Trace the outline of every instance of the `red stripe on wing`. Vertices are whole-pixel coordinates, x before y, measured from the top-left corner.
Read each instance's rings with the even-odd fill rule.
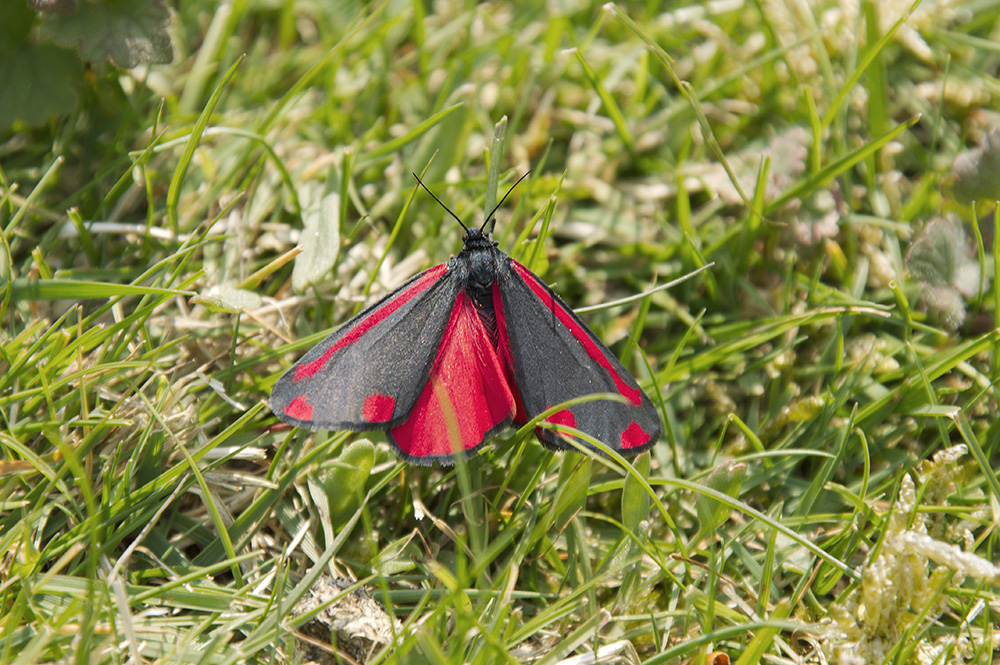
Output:
[[[642,393],[640,389],[631,387],[619,374],[605,356],[601,350],[572,314],[556,302],[548,288],[539,281],[537,277],[517,261],[510,260],[515,271],[539,299],[556,317],[583,347],[591,358],[612,377],[618,391],[632,403],[637,406],[642,403]]]
[[[439,279],[447,269],[447,264],[442,264],[428,270],[411,285],[368,316],[360,321],[348,332],[320,356],[314,360],[296,367],[293,381],[298,381],[311,378],[320,371],[337,351],[355,342],[371,329],[420,293],[427,289]]]
[[[515,412],[515,400],[505,375],[502,363],[472,301],[464,292],[459,292],[428,380],[409,417],[405,422],[391,430],[390,437],[405,455],[415,458],[450,457],[456,452],[467,452],[479,446],[500,427],[505,426]]]

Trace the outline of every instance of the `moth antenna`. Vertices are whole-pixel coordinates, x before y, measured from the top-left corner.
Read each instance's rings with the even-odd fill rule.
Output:
[[[488,223],[494,217],[495,213],[518,184],[532,173],[531,169],[523,175],[510,187],[508,191],[498,203],[486,218],[483,224],[480,228],[482,231]],[[492,232],[492,226],[491,228],[491,234]]]
[[[421,180],[414,172],[411,172],[414,177],[423,189],[429,194],[460,224],[465,231],[468,231],[468,229],[459,217],[446,206]]]

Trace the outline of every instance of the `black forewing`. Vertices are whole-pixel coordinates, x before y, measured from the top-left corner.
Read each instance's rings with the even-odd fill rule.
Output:
[[[570,399],[596,393],[617,393],[626,397],[626,401],[596,400],[569,407],[547,420],[573,426],[625,455],[636,454],[653,446],[660,437],[661,425],[657,410],[629,372],[597,337],[541,279],[507,256],[498,262],[498,281],[503,307],[499,317],[506,329],[519,393],[528,420]],[[551,429],[538,428],[538,437],[549,447],[564,449],[572,447]]]
[[[275,382],[270,397],[271,409],[283,420],[291,424],[312,429],[385,430],[397,425],[409,415],[425,384],[461,283],[444,265],[439,265],[415,276],[401,287],[353,318],[307,353]]]

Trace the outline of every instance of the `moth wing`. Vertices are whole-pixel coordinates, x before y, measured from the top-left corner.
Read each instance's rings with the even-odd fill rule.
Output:
[[[427,464],[435,461],[451,465],[456,454],[470,456],[497,432],[509,426],[515,414],[515,398],[504,372],[504,367],[472,298],[461,290],[457,296],[428,376],[417,401],[408,418],[390,430],[387,436],[401,457],[412,462]]]
[[[509,348],[513,364],[516,385],[527,421],[552,407],[574,398],[597,393],[620,394],[624,401],[594,400],[565,408],[548,417],[548,421],[573,427],[592,436],[623,455],[631,456],[650,448],[658,441],[661,431],[660,415],[633,377],[603,343],[544,282],[525,267],[512,259],[500,262],[494,296],[500,345]],[[555,449],[573,448],[564,438],[551,429],[537,428],[537,434],[544,444]]]
[[[426,383],[461,286],[459,280],[450,275],[446,263],[417,274],[399,288],[353,318],[309,351],[277,380],[270,394],[270,407],[284,422],[310,429],[387,430],[399,424],[410,415]]]

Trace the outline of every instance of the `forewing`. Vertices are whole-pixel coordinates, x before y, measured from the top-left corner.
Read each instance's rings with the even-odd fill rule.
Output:
[[[275,383],[270,396],[271,409],[283,420],[291,424],[312,429],[388,430],[405,420],[413,409],[426,383],[461,286],[460,281],[448,272],[448,265],[442,264],[414,276],[407,283],[352,319],[308,352]]]
[[[457,452],[469,456],[497,432],[511,424],[516,409],[514,396],[505,376],[502,362],[472,300],[463,290],[457,295],[428,378],[408,419],[390,430],[387,436],[400,456],[409,461],[426,464],[435,461],[451,465]]]
[[[528,420],[552,407],[574,398],[597,393],[611,393],[621,395],[624,401],[596,400],[565,408],[546,418],[551,422],[571,426],[590,435],[624,455],[634,455],[653,446],[660,437],[661,427],[658,412],[632,376],[611,352],[542,280],[514,260],[504,257],[498,268],[498,281],[494,290],[500,346],[509,346],[518,391]],[[564,449],[573,447],[551,429],[538,428],[538,437],[549,447]]]

